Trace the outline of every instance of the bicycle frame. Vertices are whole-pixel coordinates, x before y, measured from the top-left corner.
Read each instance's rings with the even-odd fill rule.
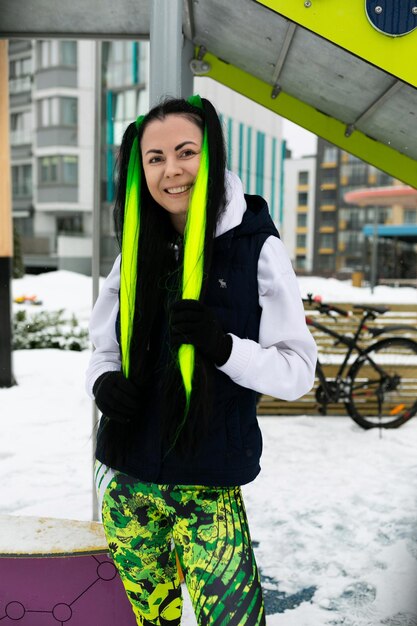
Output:
[[[326,379],[321,362],[317,359],[316,372],[317,376],[328,399],[328,400],[339,401],[340,397],[339,393],[340,391],[339,383],[343,378],[351,355],[355,350],[360,356],[365,354],[365,350],[358,345],[358,340],[365,326],[366,322],[373,314],[366,312],[360,321],[353,337],[347,337],[327,327],[309,316],[305,316],[307,324],[312,326],[334,338],[348,347],[348,349],[334,379],[338,385],[336,390],[337,396],[335,398],[330,382]]]

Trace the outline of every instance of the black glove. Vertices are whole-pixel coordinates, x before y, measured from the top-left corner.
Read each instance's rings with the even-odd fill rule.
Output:
[[[232,349],[233,342],[231,336],[224,333],[220,323],[210,309],[198,301],[194,300],[181,300],[174,303],[171,308],[170,324],[171,330],[171,339],[174,346],[178,347],[182,344],[192,344],[201,351],[202,354],[212,360],[216,365],[221,366],[228,360]]]
[[[135,385],[125,377],[121,371],[110,371],[101,375],[94,384],[93,389],[93,393],[97,406],[105,416],[121,423],[128,423],[137,415],[140,399],[143,394],[141,388]]]

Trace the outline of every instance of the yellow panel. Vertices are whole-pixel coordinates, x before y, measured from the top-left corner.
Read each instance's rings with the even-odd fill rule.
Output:
[[[325,212],[329,212],[336,211],[336,205],[324,205],[324,204],[320,206],[320,211]]]
[[[336,183],[322,183],[320,186],[321,190],[325,190],[336,189],[337,186]]]
[[[322,162],[320,166],[323,169],[330,169],[338,167],[336,162]]]
[[[399,37],[391,37],[377,31],[370,23],[366,15],[364,0],[332,0],[327,2],[320,0],[312,0],[308,8],[303,0],[292,1],[284,0],[256,0],[261,4],[267,7],[350,52],[376,66],[416,87],[417,83],[417,74],[415,66],[415,60],[417,45],[417,29],[406,35]]]
[[[335,227],[333,226],[321,226],[319,230],[320,233],[334,233],[335,231]]]
[[[320,248],[319,250],[319,254],[325,255],[329,255],[334,254],[334,249],[330,248]]]
[[[338,120],[326,115],[307,104],[283,92],[275,99],[271,98],[271,85],[238,68],[232,64],[226,63],[211,54],[207,53],[203,59],[209,63],[211,68],[207,75],[241,94],[331,142],[337,146],[412,186],[417,188],[417,161],[400,153],[389,146],[369,138],[359,131],[355,131],[349,138],[345,137],[345,124]]]

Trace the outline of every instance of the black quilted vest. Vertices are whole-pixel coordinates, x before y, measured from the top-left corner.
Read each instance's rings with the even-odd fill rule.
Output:
[[[161,484],[225,486],[241,485],[252,481],[260,471],[259,462],[262,450],[262,439],[256,416],[256,392],[236,384],[226,375],[216,369],[214,385],[215,394],[209,429],[194,458],[184,458],[174,450],[167,455],[161,446],[155,404],[150,402],[142,417],[141,424],[134,433],[130,432],[129,451],[123,460],[111,458],[105,451],[106,428],[103,419],[98,432],[96,455],[101,462],[146,482]],[[214,310],[226,333],[232,333],[238,337],[258,341],[259,327],[261,310],[258,303],[257,267],[259,255],[263,245],[270,235],[280,237],[269,215],[267,204],[260,196],[246,196],[247,209],[240,225],[215,239],[211,270],[204,302]]]

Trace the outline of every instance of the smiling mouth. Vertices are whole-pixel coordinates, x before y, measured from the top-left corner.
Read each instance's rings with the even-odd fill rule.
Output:
[[[166,192],[171,195],[181,194],[185,192],[190,190],[191,186],[192,185],[184,185],[186,186],[172,187],[174,188],[165,189]]]

